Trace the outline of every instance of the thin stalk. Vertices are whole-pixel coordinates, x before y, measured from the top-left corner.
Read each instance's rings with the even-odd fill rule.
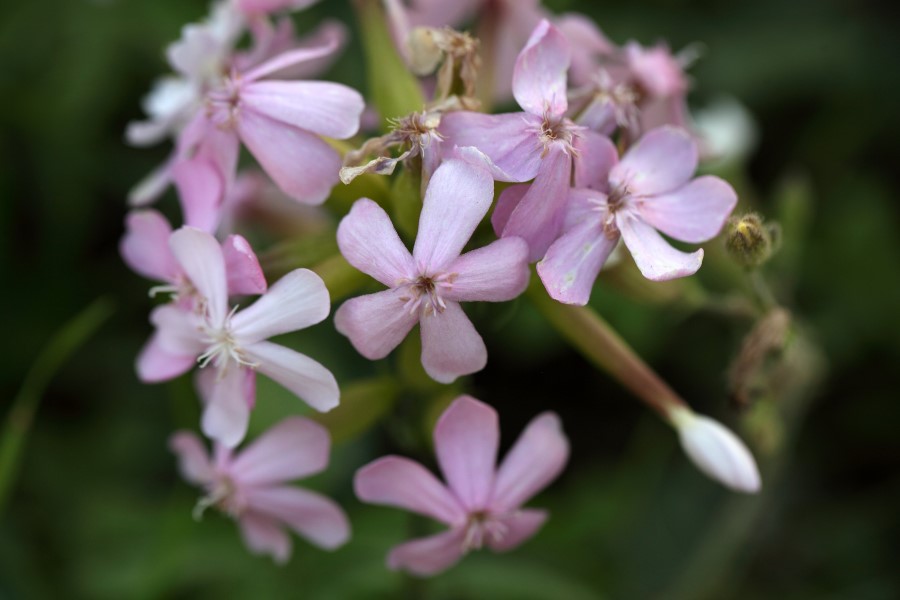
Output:
[[[0,445],[0,515],[5,506],[18,474],[22,453],[44,391],[57,371],[68,359],[113,313],[113,302],[107,297],[100,297],[60,329],[44,348],[28,372],[7,416]]]

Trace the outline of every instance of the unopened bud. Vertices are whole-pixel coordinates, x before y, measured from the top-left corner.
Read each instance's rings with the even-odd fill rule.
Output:
[[[407,40],[410,56],[410,68],[417,76],[425,76],[434,72],[443,58],[444,53],[436,38],[441,32],[431,28],[423,27],[416,27],[410,33]]]
[[[761,487],[760,475],[754,458],[744,443],[731,431],[720,423],[710,418],[696,414],[685,408],[679,408],[671,414],[671,421],[678,431],[682,447],[687,455],[702,472],[733,490],[748,493],[757,493]]]
[[[766,262],[777,248],[780,238],[780,230],[777,225],[764,223],[759,215],[752,213],[747,214],[730,220],[726,240],[726,248],[733,259],[745,268],[755,268]]]

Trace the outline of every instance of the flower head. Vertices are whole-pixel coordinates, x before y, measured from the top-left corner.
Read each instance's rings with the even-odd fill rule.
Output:
[[[499,440],[498,415],[491,407],[469,396],[461,396],[455,400],[439,419],[434,432],[434,441],[439,465],[446,481],[446,486],[418,463],[399,456],[389,456],[379,459],[360,469],[355,476],[354,485],[357,496],[365,502],[394,506],[431,517],[447,525],[450,529],[440,534],[407,542],[392,549],[388,557],[389,568],[406,570],[418,575],[430,575],[447,569],[469,551],[487,546],[497,552],[512,550],[537,532],[547,518],[546,511],[520,507],[557,477],[567,463],[569,448],[558,418],[554,413],[544,413],[532,420],[500,465],[496,465]]]
[[[292,543],[284,528],[292,530],[312,543],[326,549],[334,549],[345,543],[349,537],[350,531],[346,515],[336,503],[320,494],[286,484],[290,481],[319,473],[326,468],[329,459],[330,439],[327,431],[321,425],[300,417],[291,417],[277,424],[240,452],[234,452],[220,445],[215,445],[215,452],[210,457],[197,434],[186,431],[177,432],[169,439],[169,447],[179,458],[180,471],[185,480],[202,488],[205,494],[198,503],[194,513],[198,519],[207,508],[215,508],[237,521],[246,545],[254,553],[271,555],[276,562],[283,563],[290,557]]]

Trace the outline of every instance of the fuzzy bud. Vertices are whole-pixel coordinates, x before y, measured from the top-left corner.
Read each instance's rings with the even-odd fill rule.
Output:
[[[429,75],[435,71],[443,58],[444,53],[438,42],[437,36],[441,34],[440,30],[424,27],[416,27],[411,31],[407,40],[410,57],[410,66],[413,72],[419,76]]]
[[[755,268],[765,263],[772,255],[776,249],[779,241],[780,231],[777,225],[764,223],[760,216],[754,213],[747,214],[730,220],[726,240],[726,247],[732,258],[742,266],[749,269]]]
[[[731,431],[720,423],[708,417],[697,415],[688,409],[681,408],[672,413],[671,419],[678,432],[681,444],[686,454],[703,473],[733,490],[746,493],[757,493],[761,487],[760,475],[754,458],[744,443]]]

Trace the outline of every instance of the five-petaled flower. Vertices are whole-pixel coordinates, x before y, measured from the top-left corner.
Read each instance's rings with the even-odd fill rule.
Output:
[[[557,477],[567,463],[569,447],[558,417],[552,412],[544,413],[532,420],[500,465],[496,466],[499,438],[498,416],[493,408],[469,396],[461,396],[455,400],[439,419],[434,432],[435,447],[439,464],[447,483],[443,484],[417,462],[398,456],[383,457],[360,469],[355,476],[354,485],[357,496],[365,502],[394,506],[431,517],[448,525],[450,529],[440,534],[407,542],[392,549],[388,557],[388,566],[393,569],[403,569],[418,575],[429,575],[445,570],[457,562],[468,551],[486,546],[499,553],[513,549],[536,533],[548,516],[544,510],[520,508],[523,504]]]

